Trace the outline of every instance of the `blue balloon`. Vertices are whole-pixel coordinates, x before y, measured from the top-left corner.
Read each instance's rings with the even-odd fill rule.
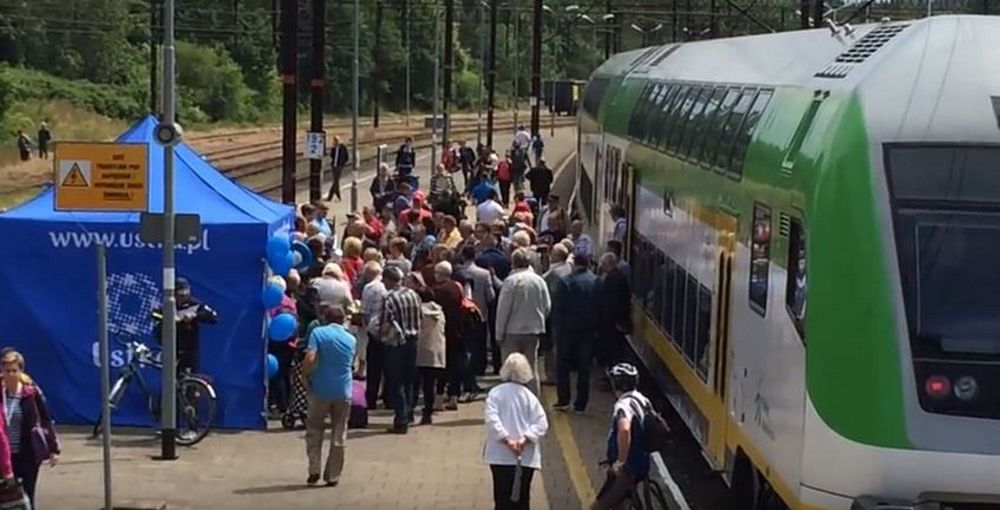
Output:
[[[290,250],[290,238],[285,234],[276,234],[268,239],[266,247],[266,253],[268,260],[276,260],[284,256]]]
[[[270,379],[274,377],[278,372],[279,366],[277,358],[272,354],[267,354],[266,365],[267,378]]]
[[[304,243],[300,241],[296,241],[291,244],[291,251],[293,254],[298,254],[299,262],[295,266],[296,269],[304,271],[309,268],[313,261],[313,254],[311,249]]]
[[[268,337],[271,341],[278,342],[283,342],[289,340],[295,332],[297,327],[297,320],[294,315],[287,313],[282,313],[272,318],[267,330]]]
[[[262,302],[265,309],[271,309],[277,307],[282,301],[284,294],[280,286],[274,283],[268,282],[264,288],[262,294]]]
[[[294,255],[290,250],[278,259],[269,259],[268,263],[275,274],[282,276],[287,276],[289,272],[295,265],[295,259]]]

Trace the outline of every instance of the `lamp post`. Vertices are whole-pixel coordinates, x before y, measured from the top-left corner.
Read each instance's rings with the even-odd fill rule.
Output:
[[[631,24],[629,27],[638,32],[642,35],[642,47],[647,47],[649,43],[648,42],[648,36],[661,30],[663,27],[662,23],[657,23],[656,25],[648,29],[644,29],[636,24]]]

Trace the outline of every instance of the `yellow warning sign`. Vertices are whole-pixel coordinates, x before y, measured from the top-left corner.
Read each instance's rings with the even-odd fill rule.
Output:
[[[146,144],[131,144],[60,142],[55,146],[55,209],[81,211],[146,211],[148,207],[148,148]]]
[[[82,171],[78,162],[73,162],[73,163],[65,179],[63,179],[61,186],[66,187],[89,187],[88,182]]]

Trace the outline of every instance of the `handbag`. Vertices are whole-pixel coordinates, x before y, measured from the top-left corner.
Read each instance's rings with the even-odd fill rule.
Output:
[[[40,414],[36,399],[41,397],[36,393],[32,401],[36,417],[36,422],[31,429],[30,433],[32,450],[38,462],[43,462],[47,460],[51,457],[56,444],[56,439],[53,431],[49,428],[42,426],[42,418]]]
[[[0,484],[0,510],[31,510],[30,502],[27,496],[24,492],[21,486],[16,480],[8,484]]]

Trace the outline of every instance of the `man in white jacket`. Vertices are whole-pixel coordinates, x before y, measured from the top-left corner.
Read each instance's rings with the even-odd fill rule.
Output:
[[[537,374],[537,355],[541,335],[546,331],[546,321],[551,309],[551,301],[548,287],[544,279],[530,268],[530,255],[526,248],[518,248],[511,256],[513,271],[504,281],[500,291],[496,314],[496,338],[500,340],[501,358],[506,359],[511,353],[518,352],[524,354],[532,368],[532,373]],[[540,382],[536,375],[528,385],[536,395],[540,394]]]

